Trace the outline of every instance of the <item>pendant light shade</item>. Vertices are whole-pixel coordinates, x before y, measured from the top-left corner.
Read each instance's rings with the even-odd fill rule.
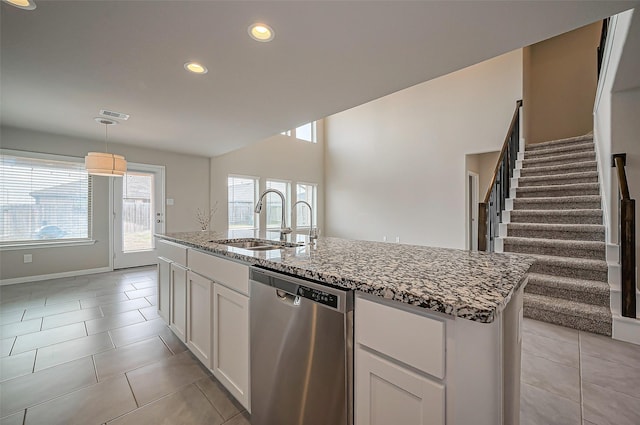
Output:
[[[113,177],[123,177],[127,170],[127,163],[124,156],[108,153],[107,129],[109,125],[114,125],[118,122],[104,118],[96,118],[95,120],[99,123],[105,125],[105,152],[89,152],[85,157],[85,167],[90,175]]]
[[[96,152],[89,152],[85,158],[85,167],[90,175],[122,177],[126,172],[127,168],[127,162],[123,156],[108,153]]]

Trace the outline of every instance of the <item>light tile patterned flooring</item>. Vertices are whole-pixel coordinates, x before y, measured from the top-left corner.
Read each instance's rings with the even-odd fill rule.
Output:
[[[249,415],[222,387],[171,332],[156,313],[156,267],[145,267],[94,275],[5,286],[0,289],[0,425],[143,424],[166,424],[249,425]]]
[[[6,286],[0,288],[0,425],[63,424],[166,424],[249,425],[249,415],[187,350],[158,317],[156,309],[156,272],[153,266],[95,275]],[[608,338],[525,319],[523,337],[521,419],[522,425],[639,425],[640,420],[640,347],[615,341]]]

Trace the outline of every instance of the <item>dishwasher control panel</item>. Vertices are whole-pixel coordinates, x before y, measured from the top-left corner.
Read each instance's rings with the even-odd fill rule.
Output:
[[[297,295],[331,307],[336,308],[338,307],[338,296],[334,294],[328,293],[320,290],[314,289],[300,285],[297,291]]]

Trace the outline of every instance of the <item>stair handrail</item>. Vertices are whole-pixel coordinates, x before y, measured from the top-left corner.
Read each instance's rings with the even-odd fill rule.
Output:
[[[478,218],[478,251],[494,251],[494,241],[498,234],[498,226],[502,218],[502,212],[504,208],[505,200],[509,197],[510,189],[510,182],[512,177],[519,151],[520,131],[520,109],[523,104],[523,100],[518,100],[503,145],[494,171],[493,176],[483,201],[478,204],[479,211]]]
[[[613,165],[617,170],[618,184],[621,198],[619,207],[620,231],[620,250],[621,282],[622,316],[636,319],[636,266],[635,199],[631,198],[628,185],[625,168],[626,164],[626,154],[625,153],[612,155]]]

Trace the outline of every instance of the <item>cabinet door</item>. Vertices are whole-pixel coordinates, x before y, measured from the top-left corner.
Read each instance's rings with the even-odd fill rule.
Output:
[[[171,273],[170,286],[170,327],[179,339],[186,343],[186,309],[187,301],[186,296],[187,274],[187,269],[184,267],[176,263],[172,263],[170,266]]]
[[[213,318],[213,372],[216,377],[246,409],[250,411],[249,400],[249,298],[215,282],[214,287]]]
[[[208,279],[190,271],[187,273],[187,330],[186,334],[188,347],[197,358],[209,369],[211,369],[211,324],[212,320],[211,303],[211,296],[213,283]]]
[[[445,393],[444,386],[397,364],[382,358],[358,346],[356,354],[355,399],[355,425],[386,424],[444,425]]]
[[[170,266],[172,262],[160,256],[158,259],[158,291],[157,289],[158,299],[157,304],[159,316],[169,325],[170,295],[170,283],[171,273]]]

